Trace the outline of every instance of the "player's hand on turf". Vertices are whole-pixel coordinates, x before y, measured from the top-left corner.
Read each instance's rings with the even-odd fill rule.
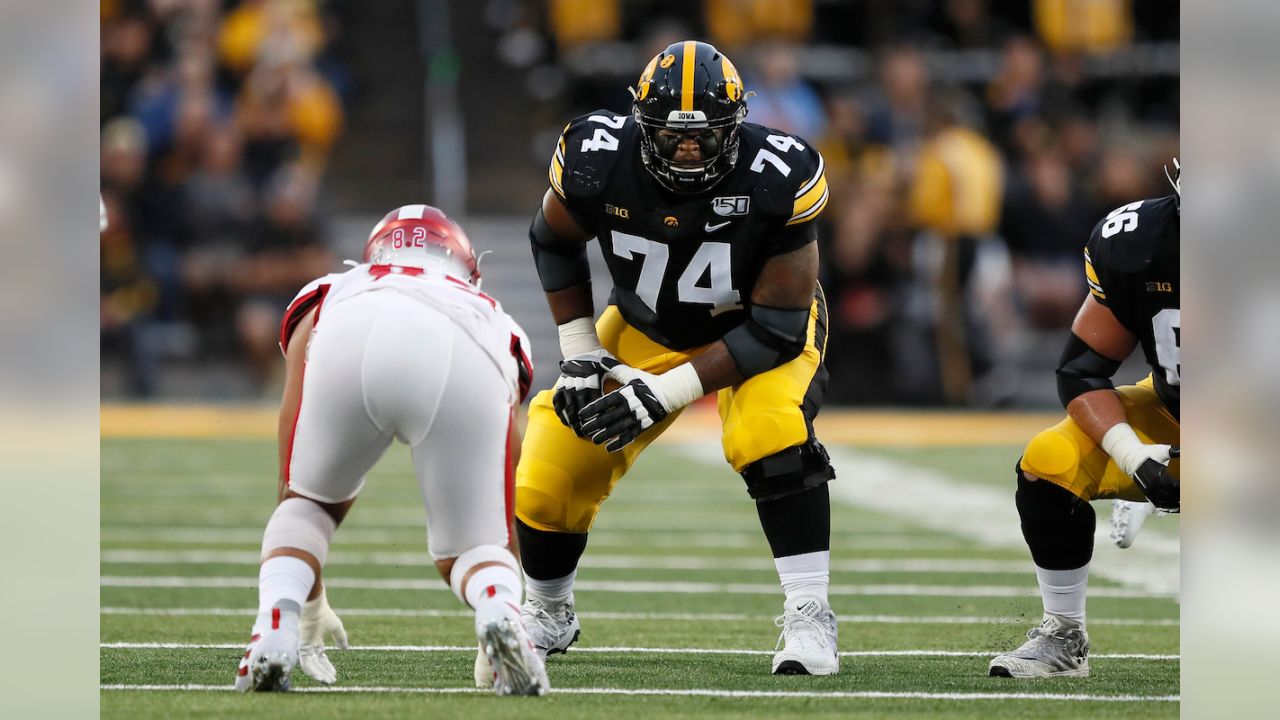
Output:
[[[347,635],[341,620],[328,604],[326,595],[323,588],[318,598],[305,603],[300,616],[299,628],[300,634],[299,663],[301,668],[306,675],[323,684],[333,684],[337,678],[336,670],[326,653],[325,638],[331,637],[339,649],[345,650],[349,648]]]
[[[662,385],[657,376],[624,365],[608,374],[624,385],[589,404],[582,411],[582,428],[584,435],[597,445],[607,443],[606,450],[615,452],[627,446],[648,428],[663,421],[673,408],[667,406],[659,390],[654,390]]]
[[[556,414],[564,425],[572,429],[580,437],[586,437],[582,428],[581,411],[590,403],[601,398],[604,376],[611,369],[619,365],[617,358],[607,351],[602,349],[566,358],[560,364],[561,374],[555,385],[553,395],[553,406]]]
[[[1168,464],[1172,459],[1180,456],[1180,449],[1176,446],[1153,446],[1163,448],[1158,454],[1145,460],[1131,476],[1148,499],[1157,509],[1170,513],[1180,513],[1180,480],[1169,473]]]

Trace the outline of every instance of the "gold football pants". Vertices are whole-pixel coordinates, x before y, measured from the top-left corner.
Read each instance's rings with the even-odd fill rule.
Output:
[[[633,443],[615,453],[578,436],[558,419],[552,405],[552,390],[544,390],[532,400],[517,473],[515,496],[515,515],[528,526],[544,531],[582,533],[589,531],[601,504],[642,451],[674,422],[679,410],[643,433]],[[827,321],[825,303],[820,294],[811,308],[806,346],[800,356],[780,366],[718,392],[718,407],[723,429],[722,442],[725,459],[737,471],[758,460],[808,441],[812,435],[812,415],[816,415],[826,371],[820,369],[825,351]],[[627,365],[658,375],[692,359],[705,348],[677,352],[658,344],[627,323],[614,306],[608,306],[596,324],[602,345]],[[815,386],[815,378],[821,370],[823,376]]]
[[[1025,472],[1050,481],[1068,490],[1083,500],[1117,498],[1142,502],[1146,498],[1130,477],[1068,416],[1056,425],[1036,435],[1024,450],[1020,468]],[[1180,436],[1179,424],[1159,398],[1149,377],[1137,384],[1116,388],[1124,406],[1127,421],[1143,442],[1178,445]],[[1175,477],[1179,475],[1180,463],[1176,458],[1170,464],[1170,471]]]

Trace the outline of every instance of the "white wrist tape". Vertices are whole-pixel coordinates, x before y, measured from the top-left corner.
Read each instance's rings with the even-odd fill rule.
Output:
[[[1122,422],[1109,429],[1102,438],[1101,447],[1127,475],[1132,476],[1146,460],[1153,459],[1166,465],[1169,461],[1169,445],[1149,444],[1142,441],[1128,423]]]
[[[702,383],[692,363],[684,363],[663,374],[654,377],[651,387],[668,412],[672,412],[687,405],[705,395]]]
[[[586,354],[603,349],[595,328],[593,318],[577,318],[566,323],[557,326],[562,357],[569,358]]]

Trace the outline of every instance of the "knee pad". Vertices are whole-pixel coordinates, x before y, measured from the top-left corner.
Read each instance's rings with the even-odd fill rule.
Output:
[[[1022,531],[1036,565],[1047,570],[1071,570],[1085,566],[1091,560],[1096,524],[1096,515],[1090,503],[1082,500],[1069,491],[1047,480],[1029,480],[1016,468],[1017,479],[1016,505],[1020,515]]]
[[[1080,454],[1079,448],[1065,435],[1052,428],[1038,433],[1028,444],[1019,465],[1021,469],[1038,477],[1070,484],[1079,470]]]
[[[817,440],[811,440],[802,445],[791,447],[750,464],[740,473],[746,483],[749,495],[757,501],[767,501],[805,492],[824,485],[836,477],[827,452]]]
[[[316,502],[304,498],[292,497],[286,499],[278,505],[267,525],[263,538],[261,556],[264,561],[272,551],[283,548],[294,548],[312,554],[322,567],[326,562],[329,546],[337,526],[336,521]]]
[[[499,588],[513,594],[518,603],[520,591],[520,585],[518,565],[514,555],[506,548],[494,545],[481,545],[468,550],[457,558],[450,573],[450,586],[456,596],[469,606],[475,607],[481,592],[490,587]],[[476,570],[477,566],[491,563]]]

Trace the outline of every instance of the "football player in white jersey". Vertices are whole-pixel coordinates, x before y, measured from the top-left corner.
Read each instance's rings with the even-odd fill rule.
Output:
[[[282,321],[280,341],[286,360],[286,384],[279,423],[280,501],[263,534],[258,616],[234,685],[239,691],[289,690],[291,673],[297,665],[324,683],[336,679],[320,637],[329,630],[345,645],[341,624],[325,603],[321,575],[333,534],[364,485],[364,477],[395,439],[409,445],[427,516],[429,550],[440,573],[459,599],[475,610],[475,628],[497,695],[541,695],[549,689],[544,666],[529,640],[518,609],[522,590],[511,530],[514,455],[520,443],[513,419],[533,377],[526,335],[497,302],[481,291],[476,256],[463,230],[437,208],[409,204],[386,215],[369,236],[362,262],[345,273],[327,275],[308,284],[289,306]]]

